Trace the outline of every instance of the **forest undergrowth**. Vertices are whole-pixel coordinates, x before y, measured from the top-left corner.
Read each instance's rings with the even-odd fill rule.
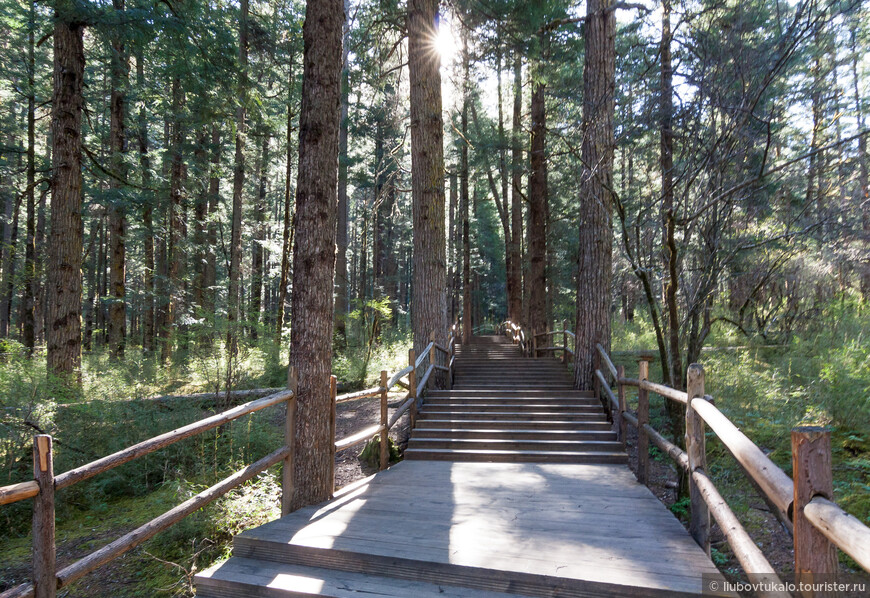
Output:
[[[31,447],[33,434],[44,432],[55,437],[55,473],[63,472],[146,439],[211,415],[219,408],[211,402],[178,401],[158,402],[142,399],[165,395],[181,395],[225,389],[226,357],[222,349],[192,349],[166,366],[131,349],[123,361],[111,360],[105,352],[85,355],[82,396],[71,396],[46,375],[40,359],[29,360],[21,347],[7,342],[0,367],[0,486],[32,479]],[[166,511],[223,478],[277,448],[283,441],[283,408],[273,406],[117,468],[59,493],[57,503],[57,536],[59,568],[69,564]],[[229,556],[231,538],[239,532],[278,517],[280,513],[280,467],[275,467],[70,587],[61,594],[68,597],[112,596],[193,596],[193,574]],[[379,344],[350,346],[336,355],[334,372],[345,390],[376,383],[382,368],[392,373],[406,364],[409,337],[388,330]],[[31,499],[0,508],[0,591],[29,579]],[[242,347],[234,369],[234,389],[281,387],[286,381],[287,351],[277,352],[265,338],[260,344]],[[339,405],[338,434],[348,434],[373,423],[378,407],[370,400]],[[355,457],[360,448],[338,455],[337,483],[341,485],[374,471]]]

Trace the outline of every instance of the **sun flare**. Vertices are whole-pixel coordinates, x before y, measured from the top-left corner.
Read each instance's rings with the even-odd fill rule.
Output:
[[[458,50],[456,39],[448,21],[442,18],[437,26],[437,30],[434,42],[434,47],[441,60],[441,64],[444,65],[451,63]]]

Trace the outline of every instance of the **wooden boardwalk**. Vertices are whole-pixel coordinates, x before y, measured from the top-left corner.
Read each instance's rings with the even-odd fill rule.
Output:
[[[301,596],[425,598],[461,598],[644,596],[664,597],[702,595],[702,575],[719,576],[714,566],[681,525],[644,485],[638,484],[592,406],[569,393],[565,402],[552,402],[570,388],[565,377],[544,395],[522,389],[541,385],[532,360],[526,370],[496,342],[469,351],[463,359],[485,361],[489,352],[510,369],[498,377],[487,376],[484,362],[464,371],[457,366],[455,394],[441,393],[453,405],[426,403],[407,461],[341,490],[332,501],[301,510],[235,537],[232,559],[197,576],[197,595],[207,598],[238,596]],[[426,421],[446,422],[433,428]],[[462,407],[473,399],[482,403]]]

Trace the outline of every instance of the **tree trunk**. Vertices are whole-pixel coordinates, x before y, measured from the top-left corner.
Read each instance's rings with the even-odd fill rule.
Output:
[[[169,236],[166,254],[168,295],[165,301],[166,307],[162,324],[164,341],[161,348],[161,360],[166,363],[172,358],[175,323],[180,309],[182,292],[181,283],[182,252],[181,243],[185,227],[185,214],[183,181],[184,177],[183,149],[185,137],[182,112],[185,100],[185,96],[179,78],[174,78],[172,86],[173,120],[172,126],[171,159],[170,169]]]
[[[111,292],[108,321],[110,354],[116,359],[122,358],[124,354],[126,335],[126,291],[125,282],[126,260],[126,211],[123,200],[119,197],[123,184],[113,177],[110,182],[111,187],[115,192],[109,209],[110,253],[110,269],[111,275],[109,287]],[[129,76],[129,66],[123,36],[119,35],[112,40],[110,114],[110,143],[113,170],[120,179],[127,180],[127,171],[125,157],[127,146],[125,125],[126,109],[126,92]],[[114,11],[122,14],[125,9],[125,0],[113,0]]]
[[[285,181],[285,193],[283,211],[282,253],[281,270],[279,285],[276,331],[276,344],[280,346],[283,333],[290,269],[290,255],[293,244],[293,232],[295,227],[291,226],[292,200],[291,190],[292,170],[292,126],[293,112],[292,108],[288,103],[287,112],[287,122],[286,126],[287,146]]]
[[[859,265],[860,271],[860,290],[865,301],[870,301],[870,258],[866,257],[870,254],[870,176],[868,176],[868,158],[866,136],[862,135],[858,139],[859,179],[859,199],[861,211],[864,253],[865,257],[863,263]],[[857,23],[853,23],[850,33],[850,40],[852,59],[852,73],[855,110],[859,131],[864,131],[864,119],[862,102],[859,90],[858,67],[858,57],[856,37]]]
[[[227,316],[228,320],[227,339],[227,392],[230,388],[232,379],[233,362],[237,353],[237,323],[239,318],[240,292],[241,237],[243,196],[245,172],[246,110],[248,98],[248,26],[249,4],[248,0],[240,0],[239,41],[239,58],[238,105],[236,113],[236,125],[231,234]]]
[[[430,334],[435,333],[436,340],[443,344],[447,339],[445,244],[445,209],[442,113],[440,59],[431,47],[439,4],[438,0],[408,0],[408,14],[407,18],[409,65],[412,172],[413,238],[414,247],[412,313],[415,351],[421,352],[429,342]]]
[[[467,37],[467,32],[463,38],[463,104],[461,117],[462,137],[460,144],[460,196],[462,227],[462,252],[463,256],[462,279],[462,343],[469,343],[473,334],[473,319],[470,256],[470,236],[469,181],[468,130],[469,94],[469,71],[470,67]]]
[[[0,337],[9,337],[11,326],[12,303],[14,295],[18,230],[21,201],[21,196],[13,192],[7,199],[7,207],[3,241],[5,249],[2,262],[3,275],[0,287],[2,294],[0,301]]]
[[[251,339],[255,341],[258,337],[258,329],[262,308],[265,251],[263,244],[265,240],[265,223],[266,209],[265,205],[267,190],[268,154],[269,138],[268,131],[264,128],[258,169],[259,173],[259,185],[257,202],[255,206],[255,227],[252,246],[252,270],[249,320],[251,328]]]
[[[138,117],[139,166],[141,171],[141,182],[146,195],[143,199],[142,215],[145,232],[144,237],[144,287],[143,300],[145,306],[143,310],[143,350],[147,353],[154,351],[155,323],[155,260],[153,214],[154,193],[150,190],[151,180],[151,166],[148,151],[148,143],[147,120],[144,103],[141,104]],[[141,90],[144,86],[144,56],[141,48],[136,54],[136,69],[137,85]]]
[[[336,240],[337,246],[335,323],[340,343],[346,343],[346,323],[348,311],[348,284],[347,261],[348,235],[348,136],[349,82],[348,54],[350,45],[348,40],[350,29],[349,22],[344,24],[343,37],[341,108],[341,118],[339,144],[338,205]],[[349,10],[349,0],[344,0],[346,14]]]
[[[208,160],[206,152],[209,141],[208,129],[204,125],[199,132],[194,151],[194,161],[201,174],[197,185],[198,189],[194,206],[194,224],[193,241],[195,256],[192,301],[194,311],[207,316],[209,312],[205,311],[207,280],[207,254],[209,250],[207,246],[206,235],[206,222],[208,210],[210,177]],[[201,341],[209,335],[203,333]]]
[[[54,74],[52,112],[52,150],[53,162],[51,211],[52,217],[49,247],[47,297],[47,367],[50,372],[77,386],[81,384],[82,217],[82,187],[81,156],[82,152],[81,121],[83,104],[82,91],[84,71],[83,24],[71,21],[72,3],[67,0],[57,0],[54,30]]]
[[[543,332],[547,327],[546,307],[547,279],[546,273],[547,257],[547,205],[548,201],[547,178],[547,165],[545,141],[546,132],[545,85],[540,78],[536,78],[531,99],[531,113],[532,125],[530,149],[529,206],[529,286],[529,327],[536,332]],[[539,58],[537,68],[541,68],[543,58]]]
[[[27,151],[26,229],[25,265],[22,329],[22,342],[28,351],[28,355],[32,355],[36,340],[35,302],[37,281],[36,254],[35,152],[35,33],[36,25],[35,2],[31,1],[29,5],[28,27],[27,82]]]
[[[336,231],[342,52],[342,31],[345,15],[342,0],[322,0],[307,4],[303,33],[305,51],[299,142],[299,160],[296,199],[296,236],[294,247],[290,361],[298,370],[298,394],[295,442],[294,495],[290,503],[293,509],[327,500],[333,490],[333,434],[330,386],[333,322],[333,305]]]
[[[211,133],[211,163],[209,179],[208,204],[208,223],[206,229],[206,260],[203,305],[204,312],[210,316],[215,318],[216,302],[216,258],[217,236],[217,214],[220,208],[220,173],[221,151],[220,125],[213,122]]]
[[[522,236],[523,230],[522,208],[523,200],[522,196],[523,156],[521,137],[522,99],[522,58],[520,53],[516,52],[514,59],[513,71],[514,79],[513,92],[514,96],[513,101],[511,176],[512,183],[511,198],[511,238],[509,250],[511,256],[510,263],[511,267],[507,274],[509,279],[508,290],[508,315],[510,320],[516,323],[521,321],[523,312],[522,271]]]
[[[608,351],[610,344],[610,296],[612,257],[612,232],[610,227],[612,206],[612,177],[614,142],[613,117],[614,111],[615,61],[615,17],[612,0],[588,0],[587,5],[585,48],[582,161],[583,167],[580,206],[575,359],[574,364],[574,384],[577,389],[592,389],[595,364],[596,344],[601,343]]]

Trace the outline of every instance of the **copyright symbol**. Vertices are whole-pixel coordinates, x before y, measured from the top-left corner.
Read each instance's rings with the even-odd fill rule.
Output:
[[[713,580],[710,584],[710,590],[715,592],[716,591],[719,589],[719,585],[718,582],[714,581]]]

